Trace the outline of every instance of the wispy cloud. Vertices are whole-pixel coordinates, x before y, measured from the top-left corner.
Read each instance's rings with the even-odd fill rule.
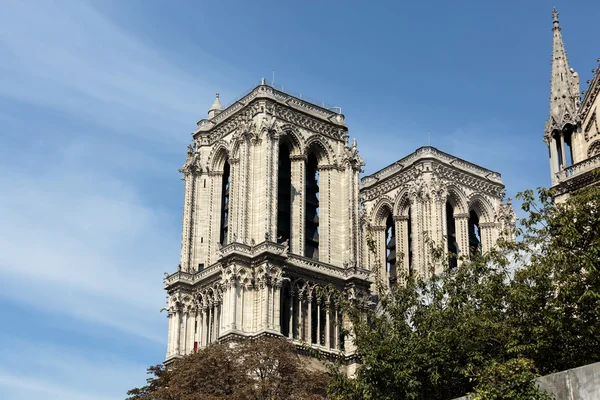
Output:
[[[197,69],[204,78],[202,82],[173,65],[152,47],[118,27],[84,1],[32,1],[8,0],[3,3],[0,19],[0,57],[3,61],[0,67],[0,96],[61,110],[79,118],[100,123],[155,140],[174,140],[178,142],[190,140],[183,128],[193,129],[193,122],[203,115],[215,90],[206,79],[218,73]]]
[[[38,341],[34,347],[29,343],[12,337],[2,336],[2,345],[3,361],[10,366],[10,370],[4,366],[0,367],[0,392],[2,398],[25,400],[31,399],[66,400],[102,400],[124,398],[126,390],[131,388],[131,382],[143,381],[145,367],[110,354],[94,353],[81,353],[71,347],[56,346],[49,342]]]

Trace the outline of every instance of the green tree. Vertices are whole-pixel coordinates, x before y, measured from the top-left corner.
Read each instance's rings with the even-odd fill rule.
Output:
[[[329,379],[329,375],[323,371],[312,370],[308,368],[305,361],[298,355],[294,346],[288,340],[276,338],[262,338],[255,340],[245,340],[234,344],[216,343],[178,360],[168,369],[161,365],[148,368],[148,373],[152,375],[147,381],[147,386],[130,390],[128,400],[214,400],[223,399],[240,400],[244,399],[268,400],[291,399],[324,399]]]
[[[333,368],[334,379],[330,387],[331,399],[451,399],[472,392],[479,399],[514,398],[544,398],[530,382],[535,373],[546,374],[600,360],[600,278],[597,273],[600,262],[600,187],[582,189],[562,204],[555,204],[549,191],[540,188],[536,197],[531,190],[519,195],[527,216],[521,222],[517,242],[499,240],[497,248],[485,254],[474,256],[461,267],[452,269],[426,280],[410,276],[401,277],[402,284],[389,291],[384,287],[379,289],[379,304],[376,310],[365,313],[348,304],[347,311],[352,321],[357,354],[361,360],[355,379],[348,379],[339,369]],[[443,250],[432,247],[432,268],[436,263],[445,262]],[[518,397],[524,393],[536,393],[536,397]]]

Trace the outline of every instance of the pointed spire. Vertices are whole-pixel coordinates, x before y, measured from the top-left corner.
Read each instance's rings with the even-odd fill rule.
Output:
[[[222,111],[222,107],[221,103],[219,99],[219,93],[216,93],[216,97],[214,102],[210,109],[209,108],[208,117],[212,118]]]
[[[562,37],[558,11],[554,8],[552,12],[553,22],[553,44],[551,82],[550,105],[550,115],[546,125],[545,134],[549,135],[555,130],[562,130],[566,124],[570,124],[575,125],[577,121],[577,115],[580,101],[579,88],[579,78],[577,73],[573,69],[569,67],[565,49]]]

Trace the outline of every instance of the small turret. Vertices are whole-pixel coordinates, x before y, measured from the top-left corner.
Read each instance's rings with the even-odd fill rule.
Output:
[[[222,111],[222,107],[221,103],[219,99],[219,93],[216,93],[216,97],[214,102],[210,109],[209,109],[208,114],[209,120],[217,115]]]

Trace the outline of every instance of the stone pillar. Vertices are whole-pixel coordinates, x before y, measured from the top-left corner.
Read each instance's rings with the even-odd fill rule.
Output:
[[[275,312],[273,314],[273,329],[281,333],[280,318],[280,312],[281,314],[280,305],[282,281],[277,281],[273,290],[274,294],[273,299],[274,308]]]
[[[334,303],[334,333],[333,340],[334,338],[333,348],[339,350],[339,334],[340,316],[339,305],[338,303]]]
[[[293,322],[294,318],[293,307],[294,297],[292,292],[291,294],[291,290],[290,288],[289,313],[289,319],[288,324],[289,322],[288,336],[291,340],[292,339],[294,335],[293,334],[294,329]]]
[[[317,337],[317,345],[321,346],[321,299],[317,297],[317,327],[316,331]]]
[[[313,301],[312,295],[309,294],[307,297],[308,307],[308,314],[307,318],[308,322],[308,329],[307,342],[312,345],[312,299]]]
[[[236,282],[235,280],[230,282],[231,287],[230,291],[231,291],[230,317],[231,324],[230,326],[232,330],[236,329],[237,326],[236,321],[237,323],[236,317],[237,319],[236,313],[237,315],[237,280]]]
[[[303,298],[302,293],[298,293],[297,300],[297,308],[298,312],[297,325],[297,339],[302,340],[303,340],[304,326],[304,321],[302,313],[302,302]]]
[[[168,311],[168,332],[167,353],[167,357],[169,357],[173,352],[173,339],[174,333],[173,335],[174,328],[173,330],[174,324],[174,315],[172,311]]]
[[[331,331],[330,318],[330,314],[331,310],[330,307],[330,303],[329,301],[325,301],[326,320],[325,325],[325,347],[329,350],[331,346],[330,339]]]
[[[207,346],[208,342],[208,311],[207,306],[205,303],[202,308],[202,319],[201,340],[201,346],[203,347]]]
[[[304,255],[304,246],[305,228],[304,224],[305,206],[304,202],[305,182],[305,167],[306,155],[295,155],[290,157],[291,163],[291,181],[292,187],[291,206],[292,210],[291,223],[294,228],[294,232],[292,232],[292,238],[290,242],[290,252],[297,254]]]
[[[458,256],[464,256],[468,257],[469,253],[469,245],[468,224],[469,216],[468,212],[463,214],[454,214],[457,242],[460,247]]]
[[[181,332],[180,311],[177,309],[175,313],[176,328],[174,337],[175,341],[175,345],[174,354],[179,355],[180,353],[180,334]]]
[[[408,246],[409,242],[408,231],[408,226],[409,216],[395,216],[394,219],[396,234],[396,268],[398,277],[402,274],[408,277],[409,269],[409,253]]]
[[[212,314],[212,332],[211,337],[212,335],[212,340],[214,343],[217,339],[217,326],[218,322],[217,313],[217,303],[213,301]]]

